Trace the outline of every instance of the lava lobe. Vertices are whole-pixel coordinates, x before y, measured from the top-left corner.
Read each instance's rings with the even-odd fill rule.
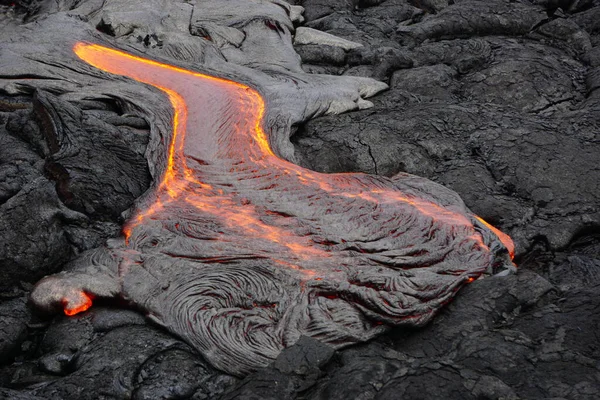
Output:
[[[217,367],[240,376],[271,362],[282,349],[294,343],[304,334],[338,347],[368,339],[394,325],[423,326],[461,287],[484,273],[512,267],[513,244],[510,238],[470,212],[455,193],[424,178],[402,173],[391,178],[361,174],[321,174],[300,167],[278,157],[272,150],[262,124],[267,104],[258,91],[246,85],[153,61],[94,44],[78,43],[73,49],[80,59],[105,72],[125,76],[163,91],[173,107],[173,131],[163,139],[163,152],[157,157],[160,176],[153,188],[138,201],[134,216],[124,225],[124,238],[110,241],[107,246],[82,255],[76,262],[78,269],[46,278],[37,285],[31,297],[36,306],[49,310],[61,307],[69,314],[87,309],[93,297],[120,297],[148,313],[148,317],[189,342]]]

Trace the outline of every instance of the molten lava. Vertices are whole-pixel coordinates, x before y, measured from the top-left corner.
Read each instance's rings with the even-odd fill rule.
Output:
[[[322,174],[302,168],[274,155],[263,127],[266,111],[263,96],[247,85],[168,65],[97,45],[78,43],[73,50],[82,60],[103,71],[132,78],[163,91],[173,107],[172,131],[159,138],[163,147],[149,155],[161,177],[138,202],[137,209],[124,228],[125,239],[80,257],[78,271],[44,278],[32,293],[33,303],[48,308],[61,304],[68,315],[88,309],[92,295],[103,297],[118,296],[146,311],[148,316],[192,344],[218,368],[241,375],[268,364],[286,347],[305,334],[337,347],[369,339],[393,325],[423,326],[465,284],[473,281],[485,272],[510,265],[514,247],[509,237],[470,212],[455,193],[424,178],[402,173],[391,178],[361,174]]]
[[[493,232],[504,245],[508,251],[511,259],[513,259],[515,254],[515,250],[513,241],[509,236],[493,226],[485,221],[480,217],[476,216],[477,220],[478,220]]]
[[[63,302],[64,312],[67,316],[72,316],[85,311],[92,306],[92,299],[89,295],[82,291],[77,292],[79,293],[75,293],[75,298],[63,298]]]

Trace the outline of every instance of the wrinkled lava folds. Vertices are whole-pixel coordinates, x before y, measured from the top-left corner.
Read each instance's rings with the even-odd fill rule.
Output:
[[[94,44],[78,43],[73,49],[80,59],[103,71],[128,77],[162,90],[173,107],[173,129],[162,138],[164,151],[153,160],[162,176],[138,203],[134,215],[124,226],[125,240],[115,240],[104,247],[81,256],[76,270],[46,278],[37,285],[31,299],[41,308],[61,307],[70,315],[88,308],[93,297],[120,297],[148,313],[149,317],[189,342],[217,367],[240,376],[272,361],[282,349],[296,342],[301,335],[311,336],[337,347],[366,340],[394,325],[423,326],[461,287],[484,273],[511,266],[513,244],[509,237],[470,212],[455,193],[424,178],[402,173],[391,178],[361,174],[324,174],[311,171],[279,158],[271,149],[267,133],[261,128],[267,105],[259,92],[249,86],[153,61]]]

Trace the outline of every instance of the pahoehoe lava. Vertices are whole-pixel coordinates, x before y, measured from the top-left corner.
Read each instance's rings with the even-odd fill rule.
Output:
[[[246,85],[138,57],[94,44],[78,43],[73,50],[82,60],[105,72],[122,75],[162,90],[173,106],[173,130],[163,144],[164,158],[160,179],[137,203],[134,216],[125,224],[122,238],[109,241],[106,246],[83,254],[76,262],[78,268],[42,279],[30,296],[35,305],[48,311],[63,309],[69,315],[88,309],[94,297],[119,297],[147,313],[148,317],[190,343],[218,368],[241,376],[271,362],[284,348],[295,343],[304,334],[338,347],[366,340],[396,325],[420,326],[428,322],[462,285],[488,273],[511,267],[512,240],[469,211],[456,193],[424,178],[402,173],[390,178],[357,173],[326,174],[310,171],[277,157],[261,124],[267,104],[258,91]]]

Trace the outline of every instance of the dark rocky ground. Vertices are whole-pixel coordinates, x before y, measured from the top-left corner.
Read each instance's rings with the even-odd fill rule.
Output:
[[[296,45],[307,72],[370,76],[388,82],[391,89],[373,98],[374,108],[340,115],[320,117],[298,127],[293,139],[299,164],[323,172],[358,171],[387,175],[403,171],[430,178],[458,192],[472,210],[511,235],[517,244],[518,275],[479,279],[463,289],[429,326],[416,330],[395,330],[366,344],[335,352],[307,338],[283,352],[273,365],[241,379],[218,372],[181,341],[148,323],[135,311],[118,309],[119,304],[100,304],[82,315],[47,320],[32,314],[27,305],[27,295],[38,278],[61,269],[78,254],[120,233],[121,215],[146,189],[152,179],[144,158],[150,124],[125,112],[128,106],[111,97],[73,104],[48,95],[9,95],[6,84],[0,95],[0,397],[19,399],[85,399],[90,398],[191,399],[431,399],[597,399],[600,392],[600,223],[600,1],[447,1],[429,0],[347,1],[304,0],[306,25],[364,45],[351,51],[325,45]],[[32,19],[77,5],[76,1],[3,3],[1,23],[11,24],[25,15]],[[71,129],[56,143],[47,137],[48,121],[62,120]],[[1,80],[32,79],[36,76],[7,76],[0,65]],[[59,102],[60,119],[44,117]],[[159,45],[160,36],[141,38],[150,47]],[[69,188],[61,184],[66,169],[71,179]],[[77,134],[77,130],[97,132],[93,135]]]

